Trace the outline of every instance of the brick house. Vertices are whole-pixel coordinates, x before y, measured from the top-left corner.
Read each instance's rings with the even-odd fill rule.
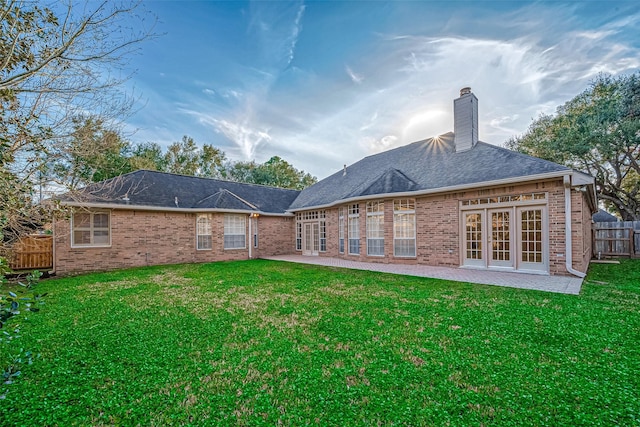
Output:
[[[160,264],[237,260],[284,254],[335,257],[370,262],[418,264],[511,271],[542,274],[584,276],[591,256],[591,216],[597,211],[594,178],[563,166],[478,141],[478,100],[467,87],[454,102],[454,132],[421,141],[367,157],[301,191],[140,170],[87,188],[81,200],[63,199],[62,203],[74,209],[70,218],[54,221],[54,270],[59,274]]]

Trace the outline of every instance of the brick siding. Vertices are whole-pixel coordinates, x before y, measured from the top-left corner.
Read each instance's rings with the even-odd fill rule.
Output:
[[[54,221],[54,254],[55,270],[59,274],[163,264],[192,263],[249,259],[249,244],[252,257],[302,253],[295,248],[296,226],[295,218],[263,215],[254,220],[247,216],[246,245],[244,249],[224,250],[224,213],[212,213],[212,250],[196,250],[196,213],[180,213],[132,210],[111,210],[111,246],[103,248],[71,248],[69,220]],[[564,190],[562,179],[543,182],[481,189],[416,198],[416,256],[409,258],[395,257],[393,253],[393,198],[384,199],[384,256],[367,256],[366,221],[366,202],[360,202],[360,255],[348,255],[348,216],[345,211],[345,254],[339,254],[338,207],[325,209],[327,249],[318,255],[370,262],[416,264],[456,267],[462,264],[461,243],[460,202],[468,199],[539,192],[547,192],[549,273],[566,276]],[[586,271],[591,255],[591,214],[583,192],[572,191],[572,221],[573,267],[580,271]],[[258,248],[253,247],[253,233],[249,234],[249,220],[258,226]]]
[[[198,263],[218,261],[249,259],[249,244],[253,244],[252,237],[248,235],[249,219],[247,215],[246,244],[244,249],[224,249],[224,214],[216,213],[212,214],[212,250],[196,250],[196,213],[180,213],[132,210],[112,210],[110,215],[111,225],[111,247],[89,247],[71,248],[70,225],[69,220],[55,220],[54,225],[54,266],[56,273],[61,275],[89,271],[100,271],[151,265],[186,263]],[[291,253],[293,235],[291,218],[262,216],[258,218],[259,240],[259,249],[252,248],[252,256]]]
[[[569,275],[566,269],[565,220],[565,211],[564,188],[562,180],[553,180],[536,183],[523,184],[420,197],[416,197],[416,219],[417,249],[416,257],[411,258],[395,257],[393,246],[393,198],[384,198],[384,222],[385,256],[367,256],[366,243],[366,202],[360,202],[360,255],[348,255],[347,217],[345,214],[345,253],[341,254],[338,250],[338,207],[326,210],[327,232],[327,251],[318,255],[368,262],[414,264],[422,264],[436,266],[459,267],[462,263],[461,244],[460,201],[476,198],[543,192],[548,194],[547,202],[548,228],[548,251],[549,273],[555,275]],[[573,267],[580,271],[586,271],[591,255],[591,215],[583,193],[572,191],[572,223]]]

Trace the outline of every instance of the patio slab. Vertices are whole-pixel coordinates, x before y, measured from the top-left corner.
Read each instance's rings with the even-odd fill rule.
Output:
[[[280,255],[282,256],[263,257],[263,259],[334,267],[361,270],[373,271],[412,276],[435,278],[447,280],[541,291],[576,295],[580,293],[583,279],[572,276],[555,276],[481,270],[476,269],[440,267],[421,265],[411,265],[372,263],[346,260],[328,257],[292,255]]]

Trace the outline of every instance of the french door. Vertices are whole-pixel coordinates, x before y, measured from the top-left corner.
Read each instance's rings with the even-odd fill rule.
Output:
[[[542,206],[523,206],[521,207],[512,207],[463,211],[462,217],[463,223],[463,265],[496,269],[504,269],[537,272],[548,272],[548,247],[546,217],[546,208]]]
[[[519,245],[518,249],[519,255],[519,269],[531,271],[548,271],[548,248],[546,214],[544,208],[538,207],[520,207],[516,209],[516,214],[518,218],[518,229]]]
[[[318,255],[319,249],[319,222],[309,222],[307,223],[303,223],[303,243],[302,241],[303,249],[302,254],[312,256]]]
[[[514,268],[514,257],[512,239],[512,213],[512,209],[501,210],[492,209],[487,211],[490,228],[487,233],[489,254],[488,261],[489,267]]]

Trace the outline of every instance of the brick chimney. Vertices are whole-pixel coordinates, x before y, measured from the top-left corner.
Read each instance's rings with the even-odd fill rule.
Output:
[[[460,90],[460,97],[454,100],[454,143],[456,152],[466,151],[474,147],[478,141],[478,100],[472,92],[470,87],[465,87]]]

